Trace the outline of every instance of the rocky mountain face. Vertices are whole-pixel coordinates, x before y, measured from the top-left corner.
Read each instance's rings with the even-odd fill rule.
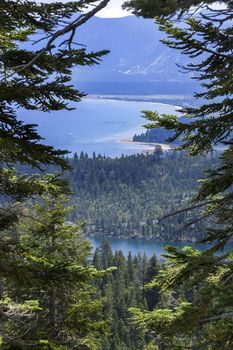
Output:
[[[102,18],[94,17],[83,26],[80,27],[76,34],[75,41],[81,47],[86,46],[88,51],[93,51],[110,50],[109,54],[105,56],[100,64],[92,67],[78,67],[74,69],[74,77],[73,81],[77,88],[91,94],[147,95],[156,95],[161,94],[174,95],[192,95],[197,90],[198,84],[187,74],[183,74],[178,66],[186,65],[189,59],[178,51],[170,49],[160,41],[166,35],[160,31],[154,21],[133,16],[129,16],[121,18]],[[31,41],[22,45],[24,49],[31,48]],[[35,50],[43,47],[44,41],[40,42],[35,46]],[[39,32],[36,38],[41,39]]]
[[[106,56],[98,67],[78,69],[77,73],[77,79],[85,81],[105,81],[128,82],[133,81],[137,82],[141,81],[150,82],[164,81],[171,82],[189,82],[191,77],[181,73],[177,65],[182,65],[187,62],[187,58],[182,55],[177,51],[169,48],[159,41],[166,35],[159,31],[157,26],[153,20],[148,20],[131,16],[121,18],[101,18],[95,17],[86,25],[79,30],[76,38],[77,42],[84,44],[90,50],[110,49],[110,53]]]

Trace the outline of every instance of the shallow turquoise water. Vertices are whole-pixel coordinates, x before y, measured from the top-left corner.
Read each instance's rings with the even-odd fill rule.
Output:
[[[170,105],[141,102],[116,101],[99,99],[86,99],[81,102],[73,105],[76,109],[71,111],[61,111],[49,113],[42,113],[34,111],[21,112],[20,118],[29,123],[34,123],[39,125],[39,132],[45,138],[45,142],[58,148],[64,149],[68,149],[71,153],[84,151],[91,155],[93,151],[110,156],[119,156],[122,154],[133,154],[147,148],[147,146],[127,144],[120,143],[119,141],[132,138],[135,133],[140,133],[146,130],[142,126],[146,121],[141,116],[141,111],[146,109],[156,111],[160,113],[175,113],[176,107]]]

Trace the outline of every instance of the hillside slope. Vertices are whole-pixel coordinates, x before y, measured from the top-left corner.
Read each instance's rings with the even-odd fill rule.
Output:
[[[103,60],[100,65],[90,68],[84,67],[78,68],[75,72],[75,81],[85,83],[81,86],[91,89],[90,93],[97,87],[100,93],[144,93],[180,93],[184,92],[188,93],[193,91],[195,84],[191,77],[181,72],[177,65],[182,65],[186,63],[187,58],[183,56],[177,51],[170,49],[159,41],[166,35],[163,33],[159,32],[157,25],[151,20],[142,19],[132,16],[121,18],[92,18],[87,25],[79,29],[76,39],[77,42],[86,45],[89,50],[98,50],[107,49],[111,51]],[[106,81],[109,85],[106,91]],[[87,82],[92,83],[87,86]]]

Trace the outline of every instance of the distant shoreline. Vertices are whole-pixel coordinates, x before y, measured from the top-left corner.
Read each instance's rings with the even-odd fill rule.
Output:
[[[136,102],[142,104],[150,104],[157,105],[164,106],[168,106],[178,109],[174,114],[179,114],[178,110],[182,108],[182,107],[169,103],[155,102],[157,101],[146,99],[148,100],[144,100],[144,96],[138,96],[128,95],[130,96],[120,95],[116,96],[110,95],[87,95],[85,98],[86,101],[93,101],[106,102],[104,101],[113,102],[128,103],[132,103]],[[172,151],[175,147],[174,145],[166,143],[155,142],[137,141],[133,141],[133,138],[124,138],[119,135],[118,138],[113,139],[112,141],[124,145],[132,145],[135,149],[135,154],[137,153],[146,154],[150,154],[154,153],[155,147],[160,145],[164,153],[165,152]],[[130,137],[132,136],[127,136]]]
[[[182,105],[176,105],[179,103],[186,102],[185,97],[183,100],[181,95],[179,100],[174,95],[174,99],[171,95],[167,99],[165,94],[164,98],[162,95],[154,96],[147,96],[149,97],[142,95],[143,96],[125,95],[117,95],[119,96],[113,95],[103,95],[97,94],[99,95],[88,95],[83,99],[90,100],[96,100],[103,101],[105,100],[114,102],[118,101],[123,102],[135,102],[148,104],[148,103],[156,105],[171,106],[176,108],[178,113],[178,109],[182,109]]]
[[[123,144],[129,144],[141,146],[148,146],[148,148],[145,148],[140,151],[143,153],[153,153],[156,146],[161,146],[162,150],[165,151],[170,151],[174,149],[173,145],[169,144],[158,143],[154,142],[145,142],[135,141],[128,139],[124,140],[119,140],[116,142]]]

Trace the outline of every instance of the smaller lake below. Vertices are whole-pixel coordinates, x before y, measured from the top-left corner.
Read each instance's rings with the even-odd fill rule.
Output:
[[[91,237],[90,240],[94,251],[96,248],[100,247],[103,240],[108,240],[112,248],[113,252],[121,250],[126,257],[130,251],[133,255],[137,255],[139,253],[143,254],[145,253],[148,257],[152,257],[154,254],[158,258],[162,258],[162,255],[164,252],[163,248],[166,246],[175,246],[181,248],[188,246],[199,249],[203,249],[207,245],[193,243],[169,242],[166,243],[153,240],[143,240],[131,239],[111,238],[95,237]]]

